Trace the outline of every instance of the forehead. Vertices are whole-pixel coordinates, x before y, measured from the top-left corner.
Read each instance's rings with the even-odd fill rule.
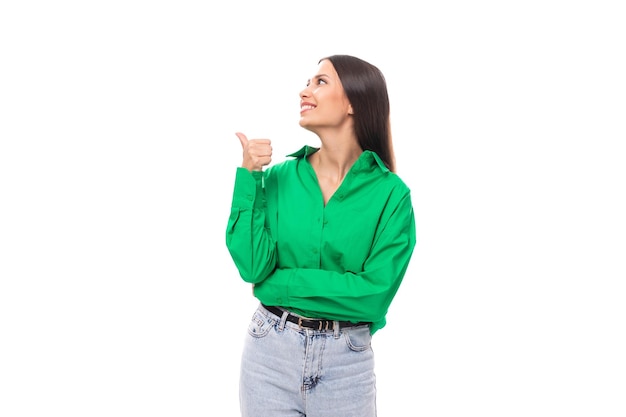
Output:
[[[318,68],[316,73],[315,76],[324,75],[326,75],[333,78],[337,78],[338,76],[334,67],[330,61],[331,60],[325,59],[318,64]]]

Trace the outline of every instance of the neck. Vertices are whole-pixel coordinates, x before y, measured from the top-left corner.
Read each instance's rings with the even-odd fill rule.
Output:
[[[347,143],[343,144],[339,143],[331,143],[323,142],[319,151],[312,155],[311,162],[315,167],[318,174],[338,182],[341,182],[354,163],[363,152],[359,145],[355,142]]]

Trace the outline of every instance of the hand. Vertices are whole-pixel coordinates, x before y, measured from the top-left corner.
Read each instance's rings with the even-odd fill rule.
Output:
[[[268,165],[271,161],[272,152],[271,141],[268,139],[249,139],[242,133],[237,132],[236,134],[242,146],[243,152],[243,158],[242,167],[246,168],[250,171],[262,171],[263,166]]]

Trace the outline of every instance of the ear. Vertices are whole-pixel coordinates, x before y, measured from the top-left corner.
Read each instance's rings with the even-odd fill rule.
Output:
[[[353,115],[354,113],[353,109],[351,105],[349,105],[348,109],[348,113],[349,115]]]

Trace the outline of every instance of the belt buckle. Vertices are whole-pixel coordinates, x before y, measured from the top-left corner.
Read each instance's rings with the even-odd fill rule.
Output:
[[[319,324],[317,327],[317,330],[328,330],[328,326],[330,323],[330,321],[328,320],[318,320]],[[302,329],[302,317],[298,317],[298,327]],[[326,326],[321,325],[326,322]],[[312,327],[307,327],[307,329],[310,329]]]
[[[298,317],[298,325],[300,329],[306,328],[307,329],[314,329],[314,327],[310,326],[303,326],[303,319],[302,317]],[[317,330],[321,330],[321,320],[320,322],[319,329]]]

